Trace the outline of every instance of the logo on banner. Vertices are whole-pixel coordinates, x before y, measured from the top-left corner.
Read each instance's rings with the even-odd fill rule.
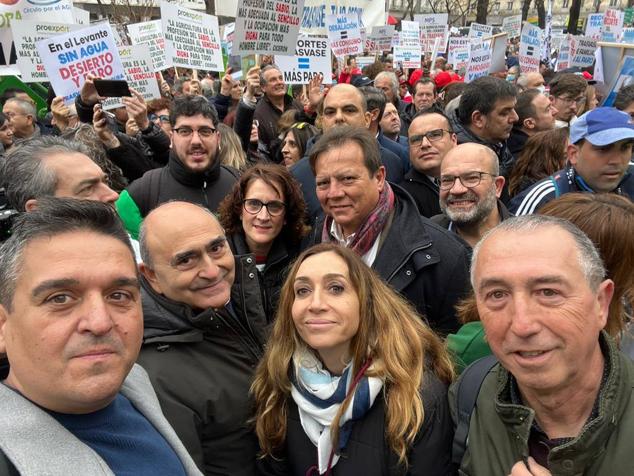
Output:
[[[306,70],[310,69],[310,59],[308,58],[298,58],[298,69],[306,69]]]

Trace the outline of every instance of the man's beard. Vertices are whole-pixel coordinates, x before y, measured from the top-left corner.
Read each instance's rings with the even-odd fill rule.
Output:
[[[491,212],[497,205],[496,188],[490,187],[483,199],[478,199],[478,197],[474,192],[470,191],[459,196],[449,194],[445,200],[441,200],[440,205],[441,209],[452,222],[457,226],[471,226],[482,222]],[[457,201],[466,200],[471,200],[475,201],[475,205],[471,208],[467,210],[457,210],[451,209],[449,203],[453,200]]]

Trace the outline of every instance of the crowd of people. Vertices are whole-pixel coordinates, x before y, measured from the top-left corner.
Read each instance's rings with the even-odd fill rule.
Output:
[[[0,115],[0,175],[3,239],[0,254],[0,475],[397,475],[630,475],[629,450],[634,448],[634,329],[631,322],[634,299],[634,85],[621,89],[613,107],[600,107],[590,74],[548,71],[488,75],[465,84],[444,58],[408,74],[381,60],[360,71],[352,57],[331,86],[318,74],[302,88],[290,88],[269,56],[264,58],[237,81],[229,68],[220,80],[204,73],[161,76],[162,98],[146,102],[137,91],[122,99],[125,106],[106,111],[90,74],[70,108],[51,91],[47,118],[38,118],[32,98],[20,90],[6,90]]]

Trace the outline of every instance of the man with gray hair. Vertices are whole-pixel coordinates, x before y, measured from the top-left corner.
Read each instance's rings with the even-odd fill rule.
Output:
[[[119,195],[108,186],[106,173],[90,158],[90,150],[81,143],[52,136],[41,136],[12,149],[5,159],[0,175],[0,180],[5,189],[9,205],[20,212],[28,212],[36,208],[38,199],[49,196],[80,198],[99,201],[113,205]]]
[[[397,109],[399,113],[402,113],[407,105],[408,104],[400,99],[399,90],[399,80],[395,73],[391,71],[382,71],[375,76],[374,83],[374,87],[382,90],[385,94],[388,103],[392,103]]]
[[[461,474],[478,475],[579,475],[630,474],[632,467],[630,454],[634,437],[634,363],[621,353],[604,329],[615,284],[605,277],[605,270],[598,252],[588,237],[569,221],[541,215],[531,215],[506,220],[486,235],[475,247],[471,269],[471,279],[479,314],[492,352],[500,363],[483,366],[480,360],[467,369],[449,391],[453,418],[468,428],[467,447],[461,462]],[[466,399],[476,403],[466,412],[461,403]],[[477,384],[461,385],[476,375]],[[459,453],[454,451],[454,462],[459,463]]]
[[[39,136],[41,132],[37,124],[37,113],[34,103],[15,97],[7,100],[4,105],[2,111],[9,121],[9,126],[13,131],[16,140],[15,144],[27,139]]]
[[[141,344],[143,329],[138,273],[130,243],[116,212],[111,206],[86,200],[42,198],[37,210],[20,216],[9,239],[0,248],[0,353],[6,354],[9,364],[0,368],[0,474],[43,475],[83,474],[94,475],[135,474],[200,475],[192,459],[164,416],[146,372],[135,363]]]

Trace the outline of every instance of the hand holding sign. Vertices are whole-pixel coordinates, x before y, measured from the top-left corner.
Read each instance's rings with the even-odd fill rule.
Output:
[[[150,125],[147,113],[147,106],[143,97],[139,92],[131,88],[130,90],[134,97],[125,97],[121,99],[126,108],[129,117],[134,120],[139,130],[146,130]]]

